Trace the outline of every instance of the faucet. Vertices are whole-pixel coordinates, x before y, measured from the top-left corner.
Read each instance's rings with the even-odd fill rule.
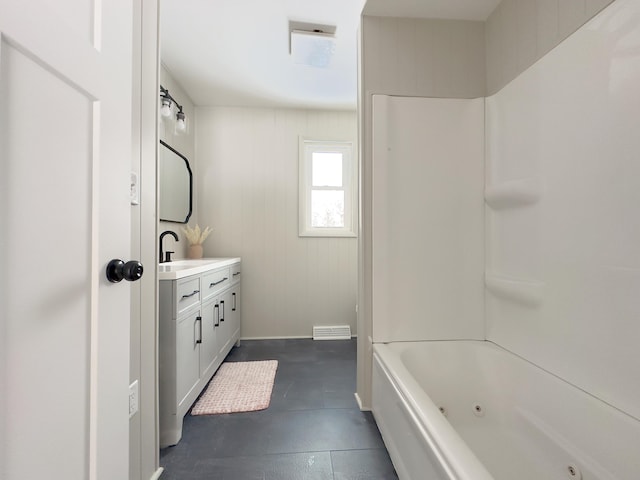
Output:
[[[171,251],[167,251],[166,254],[163,250],[163,240],[166,235],[172,235],[176,241],[180,241],[176,233],[172,231],[168,230],[161,233],[159,240],[160,259],[160,263],[171,262],[171,254],[175,252]],[[163,260],[163,253],[165,258]]]

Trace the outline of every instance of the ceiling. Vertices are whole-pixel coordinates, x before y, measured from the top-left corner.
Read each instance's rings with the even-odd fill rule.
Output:
[[[357,86],[357,31],[361,12],[370,15],[385,16],[484,20],[501,0],[215,0],[161,0],[161,58],[164,65],[187,92],[195,104],[201,106],[225,105],[230,106],[276,106],[300,108],[355,109]],[[320,68],[293,63],[289,49],[289,21],[335,26],[335,51],[328,68]]]

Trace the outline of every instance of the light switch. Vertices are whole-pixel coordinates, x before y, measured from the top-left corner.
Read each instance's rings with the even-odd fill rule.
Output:
[[[139,197],[138,178],[138,174],[132,171],[130,178],[130,201],[132,205],[139,205]]]
[[[139,396],[138,379],[129,386],[129,418],[131,418],[138,410]]]

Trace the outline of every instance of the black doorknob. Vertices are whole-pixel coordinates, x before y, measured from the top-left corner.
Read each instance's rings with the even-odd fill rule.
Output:
[[[141,278],[143,271],[143,265],[138,261],[128,261],[126,263],[119,259],[113,259],[108,263],[106,270],[106,276],[109,281],[113,283],[117,283],[124,279],[128,281],[135,281]]]

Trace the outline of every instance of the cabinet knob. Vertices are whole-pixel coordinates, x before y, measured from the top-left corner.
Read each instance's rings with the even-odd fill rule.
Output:
[[[131,260],[126,263],[119,259],[113,259],[108,263],[106,270],[106,276],[108,280],[113,283],[117,283],[124,279],[128,281],[135,281],[141,278],[143,274],[143,265],[138,261]]]

